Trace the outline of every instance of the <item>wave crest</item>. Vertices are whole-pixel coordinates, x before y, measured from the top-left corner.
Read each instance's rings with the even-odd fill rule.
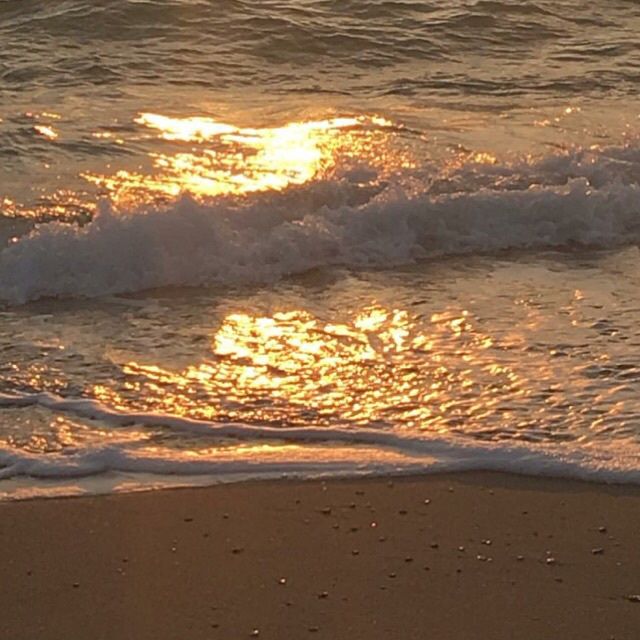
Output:
[[[470,162],[447,174],[425,179],[422,193],[410,195],[396,185],[368,186],[347,177],[313,183],[293,192],[254,195],[241,202],[221,199],[202,204],[185,195],[168,208],[118,212],[105,203],[91,222],[81,227],[56,222],[44,224],[0,253],[0,299],[16,304],[44,297],[98,296],[134,292],[159,287],[270,281],[314,268],[330,266],[385,267],[437,256],[516,249],[578,245],[608,247],[640,240],[640,149],[626,146],[597,153],[581,151],[547,157],[539,161],[505,165]]]

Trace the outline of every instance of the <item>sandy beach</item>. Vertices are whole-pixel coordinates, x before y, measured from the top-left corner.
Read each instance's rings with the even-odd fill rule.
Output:
[[[0,505],[0,557],[2,565],[0,637],[14,640],[93,639],[307,638],[356,639],[398,638],[495,639],[634,640],[640,635],[640,489],[477,473],[440,476],[387,479],[253,483],[97,497],[8,502]]]
[[[640,640],[640,0],[360,0],[356,1],[266,0],[0,0],[0,640]]]

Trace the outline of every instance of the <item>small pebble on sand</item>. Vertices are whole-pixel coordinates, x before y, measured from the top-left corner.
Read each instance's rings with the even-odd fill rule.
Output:
[[[597,547],[599,548],[593,548],[590,552],[594,555],[600,555],[604,554],[604,550],[605,549]]]

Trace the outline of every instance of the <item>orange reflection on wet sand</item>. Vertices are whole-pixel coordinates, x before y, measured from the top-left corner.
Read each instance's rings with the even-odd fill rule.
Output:
[[[243,194],[269,190],[280,190],[305,183],[324,174],[334,166],[338,157],[356,158],[358,162],[391,163],[388,151],[382,154],[392,123],[380,117],[341,117],[322,120],[289,123],[281,127],[265,128],[240,128],[208,118],[197,117],[175,118],[145,112],[136,119],[137,123],[155,132],[158,138],[172,142],[192,144],[186,151],[150,154],[154,170],[148,174],[123,169],[112,175],[84,174],[86,179],[106,190],[116,202],[146,201],[159,198],[172,198],[184,192],[206,197]],[[400,154],[394,160],[400,167],[409,165],[411,160]]]

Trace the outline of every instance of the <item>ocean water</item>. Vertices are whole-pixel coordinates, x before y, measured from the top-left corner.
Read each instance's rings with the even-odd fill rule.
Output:
[[[640,482],[640,5],[632,0],[454,0],[450,2],[367,0],[64,0],[0,0],[0,498],[120,491],[266,477],[299,477],[486,469],[630,483]]]

